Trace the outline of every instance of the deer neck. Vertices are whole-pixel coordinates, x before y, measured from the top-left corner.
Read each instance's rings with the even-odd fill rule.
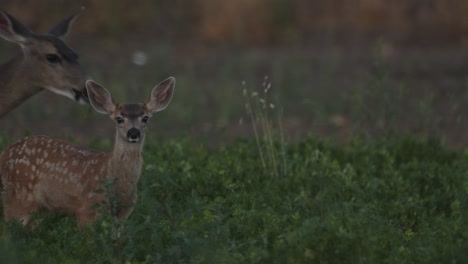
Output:
[[[111,154],[109,176],[114,179],[118,179],[116,182],[114,187],[118,193],[122,193],[121,201],[125,200],[129,202],[135,199],[137,184],[141,173],[143,161],[142,153],[144,137],[139,143],[131,143],[123,139],[117,132],[115,138],[114,148]]]
[[[44,88],[35,85],[31,78],[32,74],[30,71],[39,70],[28,67],[23,54],[21,53],[0,66],[0,118],[2,116],[30,97],[41,91]]]

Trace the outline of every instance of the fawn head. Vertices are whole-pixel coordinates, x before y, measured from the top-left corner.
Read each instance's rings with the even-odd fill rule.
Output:
[[[47,89],[57,94],[65,96],[75,101],[82,103],[88,102],[85,85],[86,76],[84,71],[78,62],[78,56],[75,51],[66,45],[63,40],[70,30],[71,26],[80,13],[69,17],[59,22],[46,34],[35,34],[11,15],[0,9],[0,36],[6,40],[17,44],[22,48],[23,56],[20,63],[23,71],[24,81],[29,83],[33,86]]]
[[[161,82],[154,87],[150,95],[143,103],[121,104],[115,102],[110,93],[110,92],[95,82],[90,80],[86,82],[87,91],[89,98],[91,104],[96,111],[103,114],[107,114],[115,123],[119,137],[125,141],[132,143],[142,142],[144,138],[147,124],[153,113],[164,110],[167,107],[171,100],[174,92],[175,82],[175,78],[171,77]]]

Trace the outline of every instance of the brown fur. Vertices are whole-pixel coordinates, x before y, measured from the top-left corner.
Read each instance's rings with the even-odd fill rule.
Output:
[[[21,47],[21,51],[15,56],[7,62],[0,66],[0,118],[9,112],[30,97],[45,89],[68,97],[76,101],[87,102],[87,98],[85,86],[86,77],[84,71],[78,62],[78,55],[61,40],[68,32],[71,25],[77,16],[73,16],[60,22],[46,35],[34,34],[27,28],[6,12],[0,9],[0,36],[9,41],[17,44]],[[57,56],[59,62],[50,62],[47,58],[52,55]]]
[[[48,211],[56,211],[77,217],[80,226],[93,221],[99,213],[93,206],[106,199],[105,195],[95,192],[103,187],[102,182],[111,179],[117,179],[113,189],[118,198],[117,210],[115,215],[118,219],[127,218],[132,212],[137,199],[137,185],[142,169],[143,160],[141,155],[145,138],[146,124],[145,118],[151,117],[152,113],[163,110],[169,103],[172,97],[175,82],[175,78],[169,78],[154,87],[152,94],[146,102],[141,104],[116,104],[108,91],[91,81],[87,82],[88,91],[93,107],[99,112],[108,114],[115,121],[116,127],[115,140],[113,150],[109,152],[95,151],[71,144],[65,141],[42,136],[33,136],[22,139],[6,147],[0,154],[0,175],[3,188],[3,200],[4,214],[7,221],[14,218],[22,221],[25,225],[29,223],[31,213],[40,209]],[[128,132],[139,130],[138,136]]]

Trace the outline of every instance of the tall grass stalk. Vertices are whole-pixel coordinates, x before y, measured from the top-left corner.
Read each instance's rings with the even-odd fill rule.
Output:
[[[257,124],[256,120],[258,120],[257,113],[257,111],[254,111],[252,106],[251,99],[252,98],[249,98],[247,94],[247,90],[245,86],[245,82],[241,82],[244,87],[243,94],[246,99],[246,103],[245,105],[248,116],[249,115],[254,133],[255,138],[260,157],[262,163],[262,167],[266,170],[267,169],[266,164],[263,153],[257,129]],[[255,92],[251,94],[251,97],[255,97],[259,94]]]
[[[282,173],[284,174],[286,165],[284,147],[285,142],[281,122],[281,114],[278,112],[277,129],[272,120],[271,116],[276,110],[275,104],[271,102],[269,94],[272,85],[268,77],[266,76],[263,81],[262,86],[263,93],[259,93],[256,91],[248,92],[245,82],[242,82],[243,88],[243,94],[246,101],[245,105],[247,113],[250,119],[260,157],[262,166],[266,171],[270,170],[273,175],[278,176]],[[277,147],[279,141],[281,149]]]

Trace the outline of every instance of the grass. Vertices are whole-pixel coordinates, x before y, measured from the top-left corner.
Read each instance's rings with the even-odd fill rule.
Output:
[[[334,48],[334,37],[323,34],[324,40],[312,47],[262,49],[233,47],[223,49],[192,51],[165,41],[143,43],[131,41],[131,37],[122,39],[118,36],[101,39],[86,38],[70,41],[70,45],[79,51],[82,64],[86,67],[91,77],[112,91],[118,101],[141,102],[156,83],[172,75],[177,79],[175,99],[171,105],[170,112],[158,116],[158,125],[161,129],[150,130],[151,136],[166,138],[175,135],[199,135],[210,129],[215,130],[212,137],[223,138],[222,130],[230,130],[244,114],[243,87],[238,84],[242,80],[252,86],[262,82],[266,74],[275,87],[270,97],[281,102],[285,139],[301,139],[312,130],[318,135],[340,141],[359,135],[364,135],[369,138],[392,134],[410,133],[427,137],[443,138],[453,145],[464,146],[467,140],[464,135],[466,114],[463,107],[467,94],[466,83],[462,75],[451,75],[450,69],[454,67],[446,63],[446,54],[435,55],[431,65],[442,65],[422,77],[417,74],[426,68],[418,65],[421,61],[410,56],[403,59],[404,55],[386,55],[387,43],[381,40],[371,44],[373,52],[363,51],[364,47],[355,51],[356,55]],[[102,117],[88,107],[79,106],[45,92],[30,99],[2,120],[2,136],[7,136],[31,129],[33,134],[44,133],[53,136],[78,136],[82,138],[104,137],[103,133],[95,133],[101,130]],[[134,52],[144,52],[147,56],[147,63],[139,66],[131,62]],[[15,47],[5,42],[0,51],[0,56],[6,59]],[[107,42],[117,44],[116,48],[107,48]],[[441,79],[449,81],[440,85]],[[90,128],[83,132],[84,125]],[[438,75],[439,70],[445,73]]]
[[[16,223],[0,223],[0,253],[3,263],[36,263],[40,260],[50,263],[79,263],[83,262],[104,263],[255,263],[259,262],[282,263],[338,262],[345,263],[417,263],[438,262],[465,263],[468,259],[466,251],[468,234],[466,227],[468,196],[468,152],[449,150],[436,141],[420,141],[410,138],[389,138],[370,143],[355,141],[341,146],[310,138],[301,142],[283,145],[288,157],[284,176],[278,178],[262,166],[257,144],[254,140],[240,140],[223,147],[209,148],[188,139],[173,140],[163,143],[149,141],[146,146],[144,171],[139,186],[139,200],[133,213],[127,221],[113,222],[104,217],[89,228],[78,230],[75,219],[56,215],[47,216],[34,230],[25,229]]]
[[[144,46],[129,50],[126,55],[98,54],[94,61],[89,61],[92,56],[83,56],[83,63],[95,80],[111,90],[117,101],[137,102],[143,100],[154,85],[172,74],[177,80],[175,99],[171,105],[170,112],[158,115],[158,127],[149,131],[152,137],[201,134],[206,127],[213,129],[213,137],[223,137],[223,129],[230,130],[245,113],[244,100],[240,81],[244,80],[253,92],[266,74],[274,87],[270,98],[281,102],[285,139],[299,140],[312,130],[318,135],[340,141],[360,134],[369,138],[392,134],[402,135],[407,132],[428,137],[444,138],[453,145],[463,145],[467,141],[462,132],[465,128],[466,113],[462,111],[466,94],[466,83],[460,80],[451,82],[443,94],[438,88],[436,79],[415,80],[410,76],[404,81],[398,75],[397,68],[400,62],[395,63],[382,56],[379,44],[368,62],[355,62],[339,53],[315,55],[311,51],[306,50],[283,54],[281,50],[268,51],[250,50],[241,52],[231,51],[217,51],[190,56],[181,61],[170,60],[180,51],[169,45],[164,44],[159,46]],[[82,107],[45,92],[30,99],[1,121],[3,128],[2,136],[8,136],[31,128],[33,134],[42,133],[60,137],[69,136],[66,129],[83,138],[104,137],[104,134],[94,132],[103,130],[102,117],[87,107]],[[143,50],[148,55],[148,62],[140,67],[130,61],[135,50]],[[80,50],[84,54],[91,54],[86,50]],[[89,130],[83,131],[82,126],[87,126]],[[60,127],[65,129],[49,129]]]
[[[280,175],[284,175],[286,167],[284,163],[286,159],[284,148],[285,144],[284,137],[284,132],[282,127],[281,112],[275,111],[277,107],[272,101],[269,94],[272,84],[267,75],[265,76],[261,86],[261,91],[251,91],[247,89],[245,81],[241,83],[244,87],[243,94],[245,101],[246,112],[253,131],[262,166],[265,171],[269,171],[274,176],[279,177]]]

